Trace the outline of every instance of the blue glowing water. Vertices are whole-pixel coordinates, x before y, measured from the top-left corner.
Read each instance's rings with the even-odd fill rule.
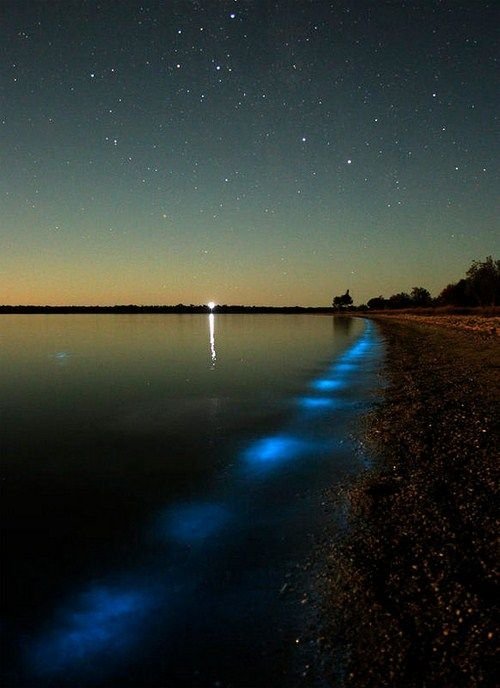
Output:
[[[316,390],[321,391],[331,391],[340,389],[344,386],[344,382],[338,379],[324,378],[320,378],[311,382],[311,387]]]
[[[136,644],[141,625],[146,615],[151,613],[153,602],[151,591],[134,588],[128,589],[115,589],[105,586],[91,586],[74,601],[73,605],[59,610],[57,624],[38,639],[28,650],[27,657],[35,676],[67,676],[71,674],[75,678],[88,674],[92,676],[95,662],[118,662],[126,656],[127,651]]]
[[[283,465],[306,453],[310,448],[309,443],[303,439],[287,435],[277,435],[259,439],[249,446],[244,453],[244,460],[251,468],[253,472],[261,473],[259,472],[272,470]]]
[[[305,409],[324,410],[324,409],[333,408],[335,405],[335,400],[327,397],[323,397],[319,396],[315,397],[308,396],[299,398],[298,402],[301,407]],[[316,389],[333,389],[336,387],[323,387],[317,386]]]
[[[166,515],[162,516],[162,529],[164,537],[169,537],[181,543],[192,544],[203,541],[217,533],[230,519],[230,512],[225,506],[215,503],[196,503],[179,505],[169,509]]]
[[[369,403],[382,351],[373,324],[324,318],[211,315],[207,323],[203,316],[108,318],[83,322],[77,317],[12,324],[11,339],[19,360],[6,375],[11,419],[22,411],[23,427],[12,420],[6,440],[8,485],[17,485],[8,504],[12,515],[6,530],[12,567],[6,577],[7,585],[4,683],[12,687],[162,685],[289,685],[304,621],[301,604],[284,603],[279,594],[286,576],[308,555],[312,536],[321,528],[323,490],[363,465],[352,441],[353,424]],[[28,357],[17,326],[32,335],[42,321],[36,348]]]

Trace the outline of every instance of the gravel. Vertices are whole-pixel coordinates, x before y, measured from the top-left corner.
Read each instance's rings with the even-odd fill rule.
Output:
[[[495,685],[494,660],[497,647],[498,551],[497,536],[498,436],[495,414],[498,410],[500,346],[491,324],[472,329],[445,323],[376,318],[387,343],[386,384],[381,401],[367,419],[364,440],[376,458],[374,467],[341,490],[328,495],[332,503],[347,505],[348,531],[340,535],[333,525],[317,548],[311,570],[311,614],[305,684],[313,686],[384,686],[452,688]]]

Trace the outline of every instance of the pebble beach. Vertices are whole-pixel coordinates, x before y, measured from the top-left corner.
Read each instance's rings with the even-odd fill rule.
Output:
[[[341,534],[333,528],[318,545],[311,567],[313,582],[309,645],[314,656],[307,658],[306,685],[326,686],[458,687],[495,685],[494,657],[497,646],[498,552],[497,540],[498,430],[496,419],[499,397],[498,369],[500,365],[499,318],[395,315],[374,317],[387,344],[383,391],[360,431],[360,444],[369,448],[374,463],[350,484],[328,495],[331,504],[346,511],[347,527]]]

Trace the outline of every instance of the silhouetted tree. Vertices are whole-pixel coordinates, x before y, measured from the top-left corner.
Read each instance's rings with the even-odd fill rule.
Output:
[[[380,295],[380,296],[369,299],[367,303],[368,308],[372,310],[381,310],[385,308],[386,306],[386,301],[382,295]]]
[[[495,306],[496,302],[500,300],[500,260],[493,261],[492,256],[488,256],[484,261],[473,261],[466,274],[469,282],[471,291],[480,306]]]
[[[410,294],[403,292],[393,294],[387,300],[382,296],[374,297],[368,300],[367,305],[369,310],[396,309],[406,309],[414,307],[429,307],[435,305],[446,305],[462,307],[468,307],[478,305],[484,307],[494,307],[500,303],[500,260],[496,260],[490,255],[483,261],[473,261],[466,274],[466,278],[447,285],[434,300],[428,290],[423,287],[413,287]],[[340,309],[343,297],[335,297],[333,305]]]
[[[422,287],[414,287],[411,292],[410,297],[411,297],[412,305],[416,307],[429,307],[432,303],[432,298],[428,290]]]
[[[347,289],[346,293],[342,295],[334,297],[332,303],[334,308],[340,311],[353,304],[353,300],[349,293],[349,289]]]
[[[437,300],[440,305],[450,305],[464,307],[473,306],[475,302],[473,295],[471,293],[470,281],[466,279],[461,279],[456,283],[452,283],[447,285],[438,296]]]
[[[410,295],[405,292],[401,292],[390,296],[388,300],[388,307],[392,309],[401,309],[408,308],[412,306],[412,300]]]

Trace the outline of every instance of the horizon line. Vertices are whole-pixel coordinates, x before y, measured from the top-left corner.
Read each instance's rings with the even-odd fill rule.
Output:
[[[94,309],[98,310],[101,309],[149,309],[194,310],[196,309],[211,312],[215,312],[219,310],[232,309],[236,308],[241,309],[289,309],[312,310],[334,310],[333,305],[322,306],[283,305],[247,304],[216,304],[212,306],[207,304],[187,304],[181,303],[173,305],[171,304],[127,304],[123,303],[121,304],[23,304],[0,304],[0,309],[83,309],[87,310]]]

